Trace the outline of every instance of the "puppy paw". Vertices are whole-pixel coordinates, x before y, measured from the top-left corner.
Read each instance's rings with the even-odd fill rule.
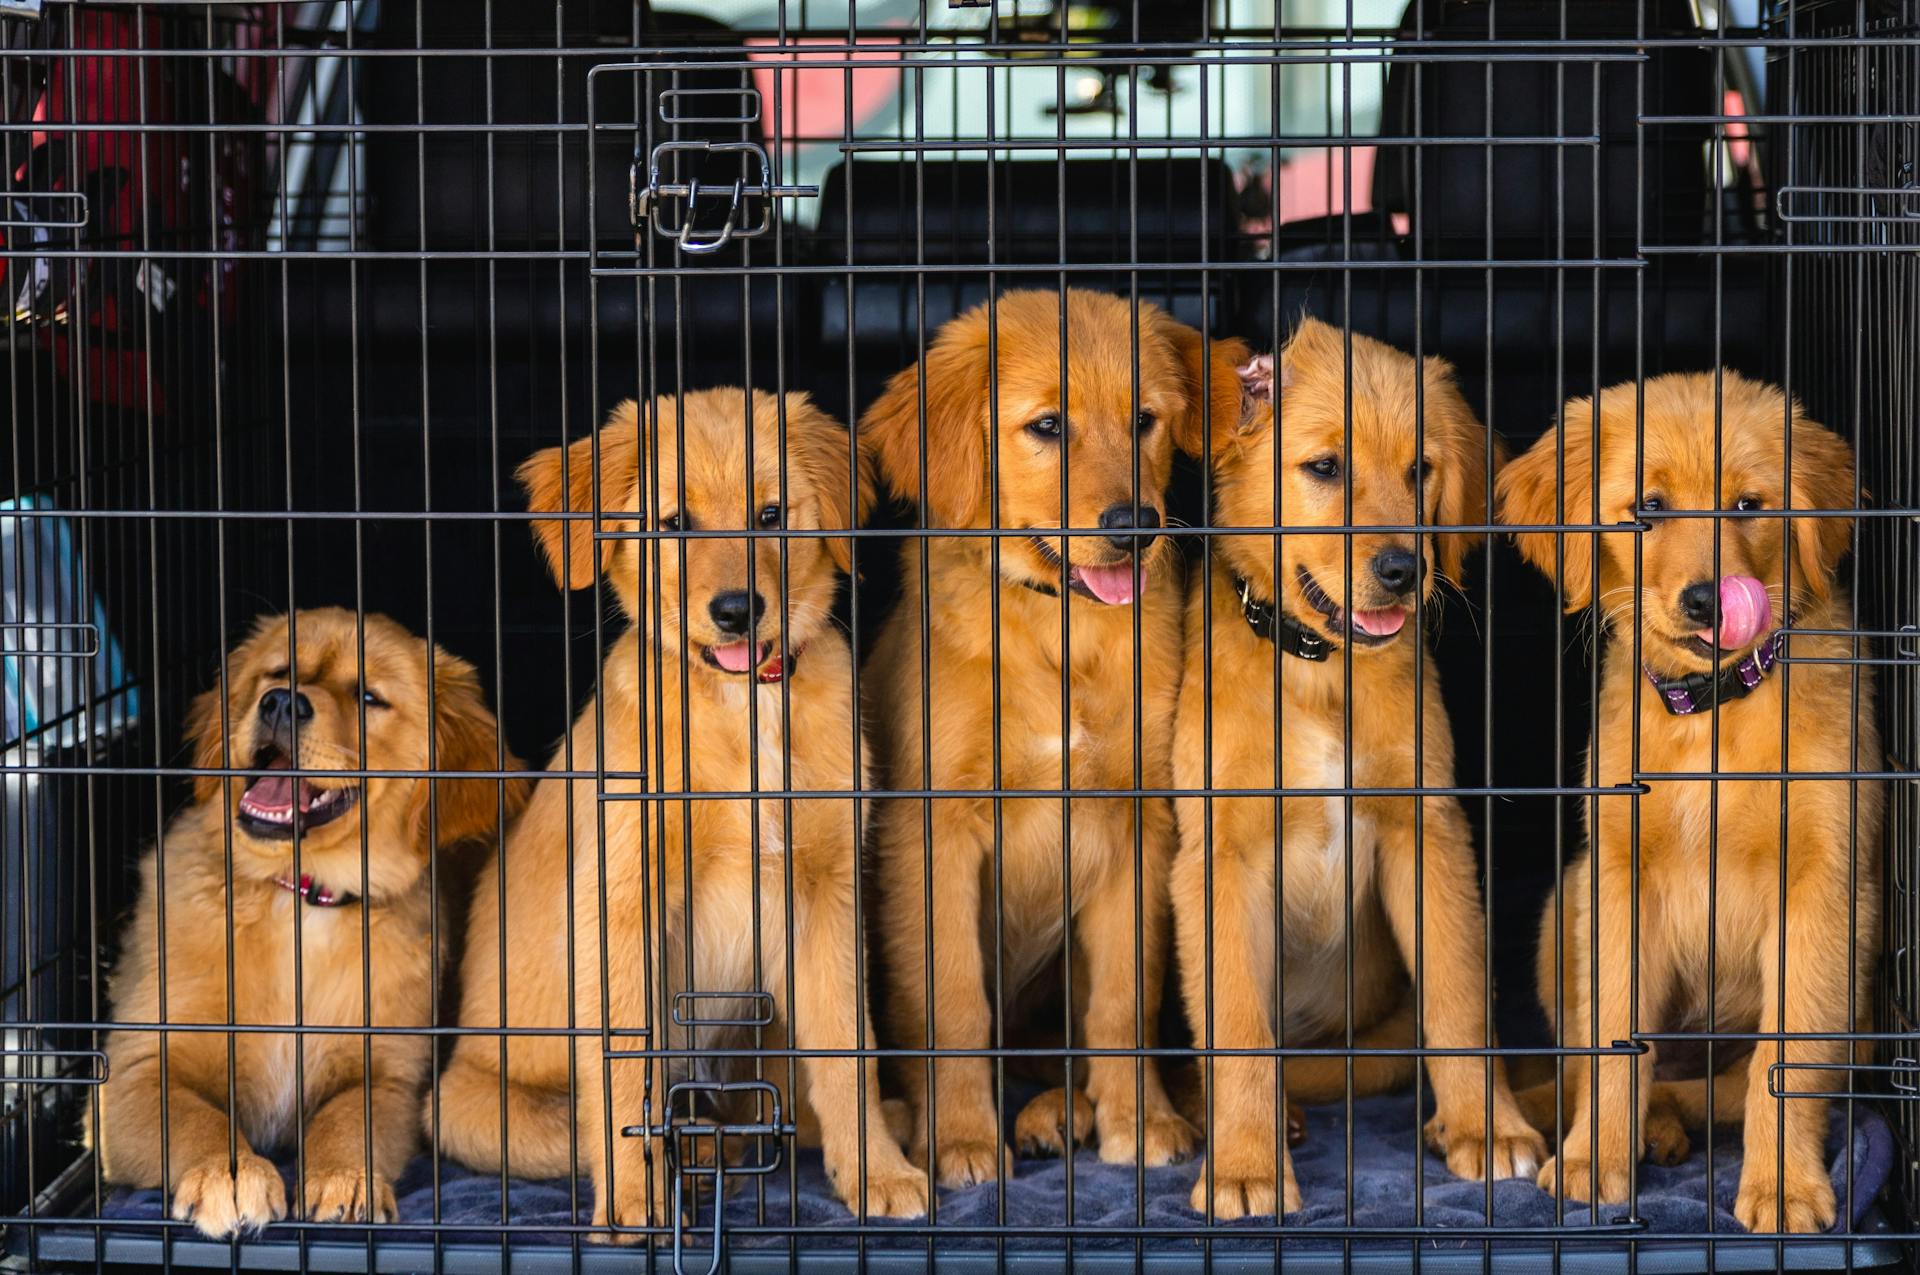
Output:
[[[843,1166],[828,1165],[828,1174],[840,1199],[857,1218],[864,1207],[866,1218],[914,1218],[926,1215],[928,1204],[928,1184],[924,1171],[917,1171],[896,1151],[891,1163],[882,1162],[881,1157],[869,1153],[864,1185],[857,1162]]]
[[[1064,1155],[1067,1149],[1067,1090],[1062,1086],[1038,1094],[1020,1113],[1015,1124],[1015,1145],[1020,1155],[1031,1157],[1056,1157]],[[1072,1137],[1075,1145],[1085,1145],[1093,1136],[1095,1125],[1094,1107],[1084,1092],[1076,1088],[1072,1093]]]
[[[353,1221],[391,1222],[397,1218],[397,1205],[391,1185],[377,1174],[370,1178],[360,1169],[323,1170],[308,1174],[305,1184],[303,1214],[307,1220],[318,1222]]]
[[[966,1187],[995,1181],[1004,1173],[1010,1177],[1013,1169],[1012,1153],[995,1138],[956,1137],[939,1139],[935,1158],[937,1179],[940,1186],[952,1188]]]
[[[657,1156],[650,1166],[643,1161],[619,1165],[613,1191],[606,1190],[603,1176],[596,1172],[593,1184],[595,1202],[591,1224],[595,1229],[587,1235],[589,1242],[622,1245],[633,1244],[643,1238],[642,1228],[666,1225],[673,1215],[671,1200],[671,1178],[664,1156]],[[689,1224],[694,1220],[689,1211],[683,1211],[680,1221]],[[689,1187],[685,1204],[692,1205],[692,1191]]]
[[[263,1158],[250,1152],[242,1152],[230,1173],[225,1155],[204,1161],[188,1170],[175,1186],[172,1215],[175,1220],[191,1220],[199,1231],[213,1239],[225,1239],[241,1232],[254,1231],[288,1215],[285,1186],[277,1170]]]
[[[1537,1184],[1550,1194],[1557,1193],[1563,1186],[1566,1199],[1611,1204],[1625,1203],[1629,1192],[1629,1167],[1624,1161],[1596,1166],[1585,1154],[1572,1158],[1565,1154],[1548,1160],[1537,1177]]]
[[[1646,1157],[1656,1164],[1668,1167],[1681,1164],[1690,1154],[1690,1139],[1683,1123],[1673,1109],[1656,1106],[1651,1108],[1643,1125],[1643,1140]]]
[[[1306,1115],[1303,1107],[1289,1099],[1286,1103],[1285,1129],[1287,1145],[1291,1147],[1300,1146],[1306,1139]]]
[[[1148,1106],[1143,1119],[1137,1123],[1130,1101],[1116,1114],[1110,1102],[1097,1110],[1100,1160],[1107,1163],[1138,1163],[1146,1167],[1157,1167],[1188,1158],[1195,1150],[1197,1135],[1193,1127],[1168,1105]]]
[[[1244,1218],[1298,1212],[1302,1204],[1289,1156],[1282,1156],[1276,1164],[1261,1166],[1240,1161],[1222,1161],[1214,1166],[1211,1182],[1205,1164],[1191,1194],[1190,1205],[1194,1211],[1207,1215],[1210,1202],[1212,1216],[1217,1222]]]
[[[1824,1174],[1797,1173],[1789,1167],[1784,1187],[1776,1180],[1772,1163],[1762,1166],[1749,1156],[1733,1209],[1736,1220],[1749,1231],[1762,1233],[1779,1231],[1797,1233],[1821,1232],[1831,1229],[1837,1217],[1836,1197],[1830,1181]]]
[[[1438,1113],[1424,1126],[1428,1147],[1445,1159],[1450,1174],[1467,1181],[1514,1178],[1534,1178],[1548,1158],[1545,1141],[1510,1103],[1496,1107],[1492,1137],[1488,1139],[1483,1110]]]

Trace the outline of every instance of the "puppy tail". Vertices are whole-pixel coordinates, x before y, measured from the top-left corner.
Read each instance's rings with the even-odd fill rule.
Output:
[[[497,1069],[466,1057],[455,1056],[441,1077],[439,1087],[439,1129],[434,1128],[433,1094],[423,1099],[423,1124],[447,1156],[477,1171],[498,1173],[502,1167],[502,1104],[506,1114],[506,1136],[511,1149],[511,1169],[516,1178],[547,1179],[571,1176],[574,1171],[573,1106],[566,1091],[533,1086],[502,1077]],[[581,1146],[583,1161],[588,1148]]]

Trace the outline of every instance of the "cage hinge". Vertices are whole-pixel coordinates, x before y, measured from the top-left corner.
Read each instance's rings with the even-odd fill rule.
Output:
[[[669,1183],[674,1275],[717,1275],[723,1256],[724,1207],[729,1178],[764,1176],[776,1172],[783,1164],[785,1144],[798,1130],[785,1116],[778,1086],[769,1080],[754,1079],[730,1082],[695,1080],[677,1082],[669,1087],[660,1122],[622,1128],[622,1136],[660,1139]],[[694,1271],[686,1267],[687,1254],[696,1250],[697,1217],[703,1193],[710,1199],[711,1215],[706,1229],[708,1266]],[[720,1119],[710,1121],[676,1117],[675,1112],[691,1112],[697,1104],[716,1111]],[[728,1119],[741,1113],[742,1097],[752,1095],[754,1120]],[[728,1139],[751,1140],[751,1161],[745,1158],[748,1148]],[[711,1181],[711,1191],[701,1191],[702,1180]],[[743,1156],[736,1162],[729,1153],[738,1151]]]
[[[750,141],[684,140],[656,144],[643,165],[637,159],[630,172],[630,216],[637,236],[650,221],[658,235],[674,240],[680,251],[692,254],[713,253],[734,240],[763,236],[773,225],[772,200],[818,197],[819,186],[772,182],[772,161],[763,145]],[[690,175],[683,181],[662,179],[670,156],[680,154],[741,156],[742,174],[730,182],[706,180]],[[701,202],[726,202],[719,226],[703,230],[695,226]],[[685,204],[677,217],[667,210],[676,200]],[[753,215],[752,201],[761,201],[757,216]]]

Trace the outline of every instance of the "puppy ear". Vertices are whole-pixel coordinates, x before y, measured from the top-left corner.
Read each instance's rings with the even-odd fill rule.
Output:
[[[258,660],[278,654],[277,663],[284,663],[287,650],[287,617],[276,614],[266,614],[256,617],[246,636],[229,651],[222,667],[215,670],[217,684],[193,698],[185,715],[184,734],[192,752],[191,767],[201,771],[245,764],[250,758],[233,757],[230,749],[223,746],[222,711],[226,707],[229,728],[239,725],[238,709],[225,704],[226,686],[241,679],[243,671],[254,667]],[[226,777],[199,773],[193,779],[193,800],[201,804],[222,794]]]
[[[859,421],[859,443],[891,490],[908,501],[923,500],[930,524],[954,528],[971,527],[983,521],[985,507],[987,406],[989,358],[987,307],[983,304],[942,326],[921,362],[896,374]],[[925,383],[925,492],[921,492],[921,385]]]
[[[1437,483],[1436,522],[1446,525],[1485,525],[1490,520],[1496,476],[1509,457],[1504,440],[1480,423],[1460,393],[1450,363],[1430,356],[1424,363],[1425,442],[1430,454],[1445,456],[1433,480]],[[1435,535],[1435,554],[1438,573],[1458,587],[1463,582],[1465,558],[1486,542],[1483,534]]]
[[[1850,508],[1854,502],[1855,462],[1851,446],[1841,436],[1802,415],[1796,402],[1792,418],[1790,487],[1794,509]],[[1791,518],[1795,584],[1822,602],[1830,596],[1837,567],[1850,547],[1854,520],[1846,515]]]
[[[790,472],[797,475],[816,499],[821,529],[856,528],[865,523],[873,505],[874,491],[871,457],[864,453],[855,456],[848,431],[811,401],[806,393],[794,392],[785,396]],[[852,574],[851,540],[843,538],[825,539],[826,549],[842,573]]]
[[[1557,428],[1549,428],[1525,453],[1500,469],[1495,486],[1497,520],[1510,526],[1589,522],[1593,499],[1592,454],[1593,400],[1582,398],[1567,402]],[[1593,537],[1587,534],[1564,535],[1563,571],[1557,581],[1566,611],[1586,608],[1592,597]],[[1513,532],[1513,539],[1522,556],[1551,580],[1556,578],[1556,532]],[[1555,500],[1564,483],[1564,496]]]
[[[1163,317],[1161,322],[1184,367],[1187,382],[1185,410],[1171,423],[1175,445],[1190,455],[1201,458],[1208,452],[1207,440],[1210,433],[1218,448],[1257,417],[1257,405],[1251,403],[1241,368],[1254,362],[1250,348],[1237,338],[1210,339],[1191,327]]]
[[[497,724],[473,666],[435,646],[431,651],[434,705],[435,749],[432,768],[441,771],[521,769],[521,762],[499,746]],[[491,838],[500,825],[503,799],[507,818],[525,803],[526,780],[506,780],[504,795],[497,780],[489,779],[441,779],[433,781],[433,829],[438,847]],[[424,847],[428,828],[428,783],[417,783],[411,812],[416,830],[415,841]],[[496,764],[503,753],[504,764]]]
[[[623,512],[637,489],[640,448],[638,406],[632,399],[615,406],[595,439],[590,437],[535,453],[518,468],[515,476],[527,494],[529,511],[584,513],[594,511],[594,459],[597,446],[599,465],[598,495],[602,530],[634,530],[639,524],[630,518],[607,519],[609,512]],[[590,588],[617,546],[602,541],[602,552],[596,556],[592,522],[580,518],[558,521],[533,520],[531,529],[556,581],[566,588]]]
[[[223,767],[226,763],[226,751],[223,747],[222,727],[223,687],[217,685],[197,695],[192,701],[185,716],[185,737],[192,751],[191,765],[194,769],[202,771]],[[223,786],[223,776],[209,774],[195,774],[193,781],[193,798],[196,803],[204,803],[219,797]]]

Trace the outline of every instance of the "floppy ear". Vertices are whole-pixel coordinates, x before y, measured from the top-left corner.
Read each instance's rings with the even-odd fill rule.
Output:
[[[1516,525],[1588,522],[1592,506],[1593,488],[1591,461],[1593,402],[1585,397],[1567,402],[1557,428],[1550,428],[1525,453],[1499,470],[1495,486],[1496,516],[1503,524]],[[1556,581],[1568,612],[1584,609],[1591,600],[1594,541],[1589,534],[1565,534],[1563,576]],[[1555,579],[1556,533],[1552,532],[1513,532],[1513,539],[1522,556],[1551,580]],[[1563,477],[1564,499],[1555,501]]]
[[[1162,316],[1161,323],[1185,370],[1187,383],[1186,408],[1172,424],[1174,444],[1192,457],[1205,457],[1209,433],[1214,437],[1216,449],[1258,414],[1247,412],[1247,393],[1239,368],[1252,362],[1251,349],[1238,338],[1209,339],[1195,329]]]
[[[530,457],[516,470],[516,477],[527,493],[529,511],[585,513],[594,510],[594,473],[595,440],[588,436],[565,447],[546,448]],[[639,443],[639,410],[634,400],[626,400],[612,410],[598,435],[600,527],[607,530],[635,530],[639,524],[631,518],[607,519],[608,512],[622,512],[638,487]],[[596,555],[591,521],[571,519],[560,521],[533,520],[530,527],[556,581],[566,588],[590,588],[617,546],[612,542],[601,542],[601,553]]]
[[[197,770],[207,770],[221,767],[227,763],[222,743],[222,722],[223,688],[217,685],[197,695],[192,701],[185,716],[185,736],[192,750],[191,765]],[[204,803],[219,796],[222,790],[223,776],[197,773],[193,780],[193,798],[196,803]]]
[[[1796,402],[1792,418],[1790,487],[1794,509],[1848,508],[1854,504],[1855,463],[1853,451],[1844,438],[1802,415]],[[1821,601],[1829,598],[1837,566],[1851,545],[1853,519],[1845,515],[1791,518],[1795,583]]]
[[[1504,440],[1480,423],[1457,388],[1452,367],[1443,359],[1429,356],[1423,369],[1425,381],[1426,446],[1443,448],[1445,457],[1434,480],[1437,484],[1436,522],[1446,525],[1485,525],[1490,520],[1496,476],[1509,457]],[[1458,587],[1463,579],[1465,558],[1486,541],[1482,534],[1435,535],[1435,554],[1438,573]]]
[[[499,746],[497,724],[473,666],[435,646],[431,652],[434,699],[435,750],[432,767],[440,771],[521,769],[519,760]],[[504,795],[497,780],[489,779],[441,779],[433,781],[436,844],[443,847],[492,837],[501,821],[503,796],[508,819],[524,804],[528,784],[522,778],[505,781]],[[423,845],[428,829],[428,783],[418,783],[410,811],[414,824],[416,842]],[[505,764],[496,764],[502,754]]]
[[[799,391],[785,396],[790,466],[813,494],[819,513],[821,529],[856,528],[864,523],[871,510],[874,498],[871,458],[866,455],[854,455],[848,431]],[[831,537],[822,542],[841,572],[852,575],[851,540]]]
[[[269,613],[256,617],[246,637],[232,647],[222,667],[215,670],[217,684],[196,696],[190,703],[184,722],[184,733],[193,753],[191,765],[196,770],[219,769],[232,761],[230,750],[223,748],[222,708],[230,673],[234,681],[266,651],[275,649],[284,657],[287,641],[286,616]],[[200,774],[193,778],[193,799],[198,804],[221,795],[225,776]],[[228,708],[229,726],[239,724],[234,710]]]
[[[859,421],[859,443],[891,490],[909,501],[921,501],[921,382],[925,381],[925,506],[930,524],[960,529],[981,523],[985,507],[987,406],[989,355],[987,305],[981,305],[944,325],[919,364],[897,373]]]

